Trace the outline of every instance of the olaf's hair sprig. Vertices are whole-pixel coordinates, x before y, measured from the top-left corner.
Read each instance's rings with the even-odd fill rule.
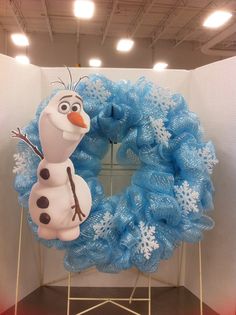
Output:
[[[64,88],[65,89],[71,90],[72,91],[76,91],[76,89],[78,85],[81,81],[82,80],[86,78],[88,79],[89,77],[85,75],[80,77],[79,80],[77,80],[74,84],[73,81],[72,74],[70,69],[68,68],[70,67],[65,66],[67,69],[68,70],[70,83],[67,86],[66,84],[60,77],[56,77],[59,79],[55,81],[53,81],[50,83],[51,85],[58,84],[62,85]]]

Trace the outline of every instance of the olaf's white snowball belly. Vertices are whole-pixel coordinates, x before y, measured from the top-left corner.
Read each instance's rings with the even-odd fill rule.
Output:
[[[54,186],[58,186],[65,185],[68,181],[68,175],[66,171],[67,167],[70,167],[72,175],[73,174],[75,173],[73,164],[71,160],[69,159],[63,162],[59,163],[51,163],[44,159],[39,163],[39,165],[37,171],[37,176],[39,181],[42,185],[54,187]]]
[[[63,240],[74,239],[75,237],[67,235],[69,230],[77,227],[78,229],[77,238],[79,234],[79,229],[78,225],[82,223],[88,216],[90,212],[92,202],[89,188],[86,182],[79,176],[73,174],[73,179],[75,186],[76,193],[80,207],[85,216],[81,222],[77,214],[74,222],[72,219],[76,210],[71,208],[75,204],[69,180],[65,185],[50,187],[46,186],[39,182],[36,183],[32,188],[29,200],[29,209],[32,219],[39,227],[48,230],[52,230],[48,237],[39,233],[39,236],[49,239],[58,238]],[[68,236],[63,237],[63,232]]]

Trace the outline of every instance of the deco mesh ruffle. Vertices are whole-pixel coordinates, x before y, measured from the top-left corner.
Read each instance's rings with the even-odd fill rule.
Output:
[[[155,272],[161,259],[168,259],[181,241],[196,242],[202,239],[204,231],[212,228],[214,224],[211,218],[206,215],[213,207],[212,201],[213,187],[210,175],[217,161],[212,143],[204,140],[199,121],[195,114],[190,112],[184,99],[181,95],[155,85],[144,78],[140,78],[135,84],[127,81],[114,82],[101,75],[91,75],[88,80],[81,81],[76,90],[83,97],[85,109],[91,119],[91,128],[71,157],[77,173],[85,179],[89,186],[92,194],[93,204],[90,216],[81,226],[81,234],[79,238],[70,242],[39,240],[47,246],[65,250],[64,266],[68,271],[78,272],[94,266],[100,271],[114,273],[134,266],[144,272]],[[98,177],[104,157],[108,150],[110,141],[120,143],[117,158],[120,164],[135,164],[138,168],[132,176],[131,185],[120,194],[106,197]],[[39,158],[23,143],[19,143],[14,172],[16,172],[15,187],[19,197],[19,203],[27,208],[30,190],[37,179],[36,174]],[[52,95],[39,105],[35,118],[23,129],[31,141],[41,149],[38,130],[38,120],[41,112],[49,102]],[[28,214],[28,222],[37,238],[37,228]]]

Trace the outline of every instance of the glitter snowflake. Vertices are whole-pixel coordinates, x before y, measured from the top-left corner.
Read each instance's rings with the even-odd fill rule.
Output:
[[[169,89],[157,88],[153,87],[147,99],[153,106],[156,106],[160,108],[164,115],[165,116],[167,115],[168,111],[176,105],[173,99],[171,91]]]
[[[168,146],[168,141],[171,136],[171,135],[167,130],[164,125],[164,123],[162,119],[156,119],[150,118],[151,124],[154,129],[156,137],[158,142],[161,143],[166,144],[164,145]]]
[[[199,193],[195,191],[190,187],[188,182],[186,181],[185,180],[181,186],[175,186],[175,192],[177,200],[182,209],[187,213],[194,212],[198,212],[198,208],[197,204],[199,197]]]
[[[209,173],[212,174],[214,166],[214,165],[218,163],[218,160],[216,159],[215,152],[212,150],[211,150],[209,146],[205,146],[197,151],[199,156],[202,160],[206,167]]]
[[[139,226],[141,234],[140,241],[138,245],[137,250],[139,252],[148,260],[150,259],[153,249],[154,250],[159,248],[159,244],[156,242],[155,237],[155,228],[156,227],[152,226],[145,225],[143,221],[140,221]]]
[[[106,102],[111,93],[106,90],[103,85],[101,80],[97,80],[94,82],[90,81],[86,83],[85,92],[85,94],[87,97],[95,99],[101,103],[102,103]]]
[[[109,212],[107,211],[104,215],[102,220],[98,223],[96,223],[93,227],[95,233],[94,240],[99,239],[97,238],[102,238],[106,237],[109,231],[113,226],[113,215]]]
[[[13,173],[17,174],[21,174],[25,173],[26,169],[27,169],[27,165],[28,161],[25,153],[24,152],[22,153],[17,153],[13,155],[14,161],[15,159],[15,166],[13,168]]]

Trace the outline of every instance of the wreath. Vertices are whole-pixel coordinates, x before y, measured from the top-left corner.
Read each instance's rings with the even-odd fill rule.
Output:
[[[212,195],[214,190],[210,176],[217,161],[212,143],[204,141],[202,128],[196,115],[190,112],[184,99],[180,94],[158,86],[142,77],[134,84],[128,81],[113,82],[101,74],[95,74],[78,84],[77,91],[82,97],[85,109],[91,120],[91,127],[71,157],[77,174],[83,177],[91,191],[93,203],[91,212],[87,220],[81,224],[81,235],[73,241],[47,240],[39,239],[36,225],[28,214],[28,221],[36,237],[47,246],[65,250],[64,265],[67,270],[77,272],[95,266],[99,271],[114,273],[134,266],[144,272],[155,272],[161,259],[168,259],[180,242],[196,242],[202,239],[204,230],[210,230],[215,223],[206,213],[213,208]],[[103,188],[98,176],[102,166],[102,162],[111,142],[120,144],[117,154],[117,159],[120,164],[135,164],[137,168],[132,177],[130,185],[122,193],[108,197],[104,193]],[[16,163],[13,170],[16,174],[15,186],[20,204],[27,208],[30,191],[37,178],[37,167],[40,160],[24,142],[19,142],[15,156]],[[50,96],[39,105],[35,117],[23,130],[37,147],[41,148],[38,131],[38,122],[40,114],[58,90],[54,90]]]

